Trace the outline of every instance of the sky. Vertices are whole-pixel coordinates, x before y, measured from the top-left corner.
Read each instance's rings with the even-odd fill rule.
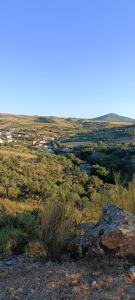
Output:
[[[94,117],[108,113],[117,113],[135,118],[135,0],[18,0],[0,0],[0,112],[6,112],[18,114],[43,115],[52,115],[68,117]]]

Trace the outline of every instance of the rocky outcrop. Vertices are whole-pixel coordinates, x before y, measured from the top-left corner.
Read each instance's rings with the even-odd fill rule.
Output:
[[[135,214],[128,211],[122,209],[112,204],[106,204],[103,209],[102,216],[98,223],[94,225],[88,223],[86,224],[81,224],[77,226],[81,231],[81,235],[71,239],[70,241],[67,241],[66,248],[67,252],[76,258],[80,258],[87,257],[93,255],[104,255],[106,252],[109,253],[121,256],[135,256]]]
[[[119,255],[124,256],[132,255],[135,256],[135,214],[119,208],[116,206],[112,204],[106,204],[104,208],[103,209],[102,217],[100,221],[94,226],[93,227],[89,226],[83,225],[82,226],[86,235],[89,240],[89,246],[91,243],[91,247],[96,246],[102,250],[105,249],[112,250]]]

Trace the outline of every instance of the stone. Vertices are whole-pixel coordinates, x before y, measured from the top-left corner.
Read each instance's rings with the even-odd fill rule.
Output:
[[[7,261],[6,264],[7,266],[11,266],[12,265],[12,261],[10,260],[11,261]]]
[[[131,266],[133,267],[130,267],[129,272],[129,276],[131,280],[135,280],[135,266]]]
[[[76,258],[85,258],[95,255],[103,256],[106,252],[109,253],[109,252],[118,256],[135,256],[135,214],[128,211],[122,209],[113,204],[106,204],[103,209],[102,216],[98,223],[94,225],[90,223],[82,224],[77,225],[77,229],[81,231],[81,235],[71,239],[67,241],[66,248],[65,246],[66,251]]]
[[[17,292],[22,293],[23,292],[23,288],[18,288]]]
[[[97,287],[97,281],[93,281],[91,284],[91,288],[93,289]]]
[[[106,204],[103,209],[103,211],[102,216],[100,220],[95,226],[91,227],[91,224],[90,226],[86,226],[84,227],[84,231],[88,238],[91,245],[96,247],[102,250],[102,249],[107,250],[113,250],[117,255],[124,256],[128,256],[130,255],[135,256],[135,214],[128,211],[122,209],[112,204]]]
[[[0,277],[7,277],[8,275],[8,270],[4,269],[0,269]]]

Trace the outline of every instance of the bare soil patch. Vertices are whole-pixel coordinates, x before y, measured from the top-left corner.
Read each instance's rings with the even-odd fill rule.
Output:
[[[108,300],[135,300],[135,282],[130,279],[127,272],[129,265],[126,261],[115,259],[103,259],[92,258],[88,261],[69,261],[61,263],[61,264],[39,260],[22,256],[15,256],[0,261],[0,300],[20,299],[24,300],[34,299],[38,300],[47,299],[49,300],[54,299],[72,299]]]

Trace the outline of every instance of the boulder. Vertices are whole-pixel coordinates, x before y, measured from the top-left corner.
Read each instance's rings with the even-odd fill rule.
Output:
[[[92,245],[96,245],[99,248],[106,250],[113,250],[117,254],[123,256],[127,256],[131,255],[135,256],[135,214],[125,210],[121,209],[118,207],[112,204],[106,204],[103,209],[102,217],[101,218],[99,222],[95,225],[93,227],[84,225],[84,231],[89,239],[89,240]]]

